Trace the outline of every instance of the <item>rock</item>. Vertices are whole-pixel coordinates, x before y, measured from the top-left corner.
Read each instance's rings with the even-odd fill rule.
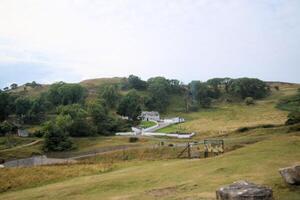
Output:
[[[279,172],[284,180],[285,180],[286,183],[293,185],[300,185],[300,165],[295,165],[295,166],[279,169]]]
[[[216,191],[216,196],[218,200],[272,200],[273,198],[273,193],[271,188],[270,188],[245,181],[237,181],[239,182],[234,182],[233,184],[223,187]]]

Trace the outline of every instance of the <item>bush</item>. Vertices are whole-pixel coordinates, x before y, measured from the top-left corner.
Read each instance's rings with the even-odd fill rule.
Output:
[[[73,148],[73,144],[69,137],[69,133],[68,130],[70,126],[71,122],[72,124],[71,117],[68,115],[66,116],[58,115],[55,120],[51,121],[48,122],[44,125],[43,130],[45,136],[45,140],[43,149],[46,151],[62,151],[69,150]]]
[[[295,124],[300,123],[300,112],[296,111],[292,111],[290,114],[289,112],[288,119],[285,124],[287,125],[291,125]]]
[[[296,124],[296,125],[290,127],[288,131],[289,132],[295,132],[300,131],[300,124]]]
[[[237,131],[240,132],[245,132],[251,129],[248,128],[250,127],[240,127],[242,128],[238,128]]]
[[[33,132],[33,136],[35,137],[42,138],[44,136],[44,132],[40,130],[37,130]]]
[[[245,104],[248,105],[254,105],[255,103],[254,104],[254,99],[251,97],[246,97],[245,100]]]
[[[130,143],[134,143],[138,141],[140,139],[136,137],[130,137],[129,140]]]

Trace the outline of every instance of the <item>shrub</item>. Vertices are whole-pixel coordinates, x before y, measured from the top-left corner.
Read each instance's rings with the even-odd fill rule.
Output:
[[[300,131],[300,124],[296,124],[296,125],[290,127],[288,131],[289,132],[295,132]]]
[[[298,111],[292,111],[290,114],[289,112],[288,119],[285,124],[288,125],[292,125],[298,123],[300,123],[300,112]]]
[[[134,143],[138,141],[140,139],[136,137],[130,137],[129,140],[130,143]]]
[[[33,132],[33,136],[35,137],[42,138],[44,136],[44,132],[40,130],[37,130]]]
[[[240,132],[245,132],[249,130],[249,127],[240,127],[242,128],[238,128],[237,131]]]
[[[246,97],[245,100],[245,104],[248,105],[254,105],[254,99],[251,97]]]

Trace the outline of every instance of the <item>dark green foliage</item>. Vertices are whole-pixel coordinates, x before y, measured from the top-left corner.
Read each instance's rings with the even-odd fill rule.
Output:
[[[68,84],[61,82],[52,84],[48,92],[48,98],[50,102],[54,105],[64,105],[78,103],[83,103],[84,100],[87,94],[87,92],[85,88],[78,84]]]
[[[252,78],[241,78],[237,79],[233,79],[231,82],[228,90],[232,95],[237,96],[243,99],[247,97],[251,97],[255,99],[259,99],[265,97],[270,94],[270,89],[268,85],[264,82],[258,79]]]
[[[170,79],[169,81],[168,79],[169,85],[169,87],[170,93],[177,94],[183,94],[185,90],[184,89],[183,83],[180,83],[180,81],[175,79]]]
[[[45,118],[45,114],[47,110],[48,106],[47,103],[44,98],[40,96],[41,97],[39,97],[35,99],[31,100],[31,106],[27,113],[25,113],[24,120],[25,123],[31,123],[36,124],[42,122]]]
[[[30,83],[26,83],[25,86],[34,88],[38,87],[42,87],[42,85],[37,83],[34,81]]]
[[[100,135],[109,135],[113,134],[123,128],[123,123],[114,117],[110,114],[108,112],[107,108],[106,108],[104,103],[98,100],[99,101],[89,103],[88,107],[89,115],[91,116],[94,126],[95,132]]]
[[[10,85],[11,89],[13,90],[17,88],[19,86],[15,83],[14,83]]]
[[[193,100],[199,105],[204,108],[206,108],[210,107],[211,103],[211,101],[215,95],[213,89],[209,88],[207,83],[203,83],[199,81],[192,81],[190,84],[190,86],[192,94]]]
[[[253,98],[251,97],[246,97],[245,100],[244,100],[246,105],[254,105],[255,103]]]
[[[106,85],[101,93],[101,97],[105,100],[106,105],[110,107],[111,108],[115,108],[120,98],[120,95],[118,91],[116,86],[112,85],[108,85],[107,87]]]
[[[72,147],[72,141],[70,140],[68,130],[72,122],[71,117],[69,116],[59,116],[54,120],[46,123],[43,129],[44,135],[45,135],[44,150],[47,151],[61,151],[70,150]]]
[[[137,118],[141,113],[141,101],[140,97],[135,90],[130,90],[127,95],[122,98],[117,110],[117,112],[119,115],[126,116],[130,119],[134,120],[138,119]]]
[[[300,131],[300,123],[296,124],[290,127],[289,128],[288,132],[295,132]]]
[[[42,138],[44,136],[44,132],[41,130],[37,130],[33,132],[33,136],[35,137]]]
[[[135,137],[129,137],[129,141],[130,143],[134,143],[138,142],[139,138]]]
[[[130,75],[128,78],[128,85],[129,89],[144,90],[147,88],[147,83],[139,78],[139,77],[134,75]]]
[[[72,122],[68,129],[68,131],[70,134],[70,136],[77,137],[90,136],[94,134],[94,133],[91,129],[91,124],[90,126],[87,116],[88,118],[88,114],[86,110],[84,110],[80,104],[70,104],[72,105],[62,106],[58,107],[58,113],[61,115],[66,116],[70,116],[72,120]]]
[[[300,112],[300,91],[297,91],[299,92],[295,95],[287,97],[288,98],[281,99],[277,105],[277,108],[284,110],[291,111],[296,111]]]
[[[166,110],[167,104],[168,106],[170,96],[169,95],[171,88],[168,80],[163,77],[153,77],[155,78],[150,78],[148,81],[148,90],[150,93],[150,95],[148,99],[145,103],[148,109],[152,110],[156,110],[162,112]]]
[[[32,104],[31,100],[29,98],[25,97],[20,97],[15,100],[16,112],[16,114],[22,117],[23,116],[27,114],[31,108]]]
[[[261,128],[273,128],[279,125],[267,124],[262,124],[264,125],[260,125],[248,127],[241,127],[237,129],[237,132],[241,132],[240,133],[249,131],[250,130]]]
[[[8,93],[2,92],[0,90],[0,122],[6,119],[11,111],[10,108],[10,98]]]
[[[9,133],[11,133],[11,132],[16,130],[17,128],[12,124],[7,121],[2,121],[4,122],[0,123],[0,136],[3,136]]]
[[[219,97],[221,93],[221,88],[223,85],[223,80],[225,79],[221,78],[212,78],[214,79],[210,79],[206,82],[209,87],[212,88],[213,92],[213,98],[219,98]]]
[[[292,111],[290,114],[289,112],[288,119],[285,124],[287,125],[291,125],[295,124],[300,123],[300,112],[298,111]]]

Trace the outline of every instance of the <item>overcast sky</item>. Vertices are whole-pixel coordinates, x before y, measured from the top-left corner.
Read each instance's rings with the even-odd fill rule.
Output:
[[[164,76],[168,78],[177,78],[187,83],[192,80],[206,80],[213,77],[256,77],[266,80],[300,82],[300,0],[295,0],[0,0],[0,88],[14,82],[23,83],[35,80],[39,82],[47,83],[60,80],[74,82],[89,78],[137,75],[145,79],[154,76]]]

